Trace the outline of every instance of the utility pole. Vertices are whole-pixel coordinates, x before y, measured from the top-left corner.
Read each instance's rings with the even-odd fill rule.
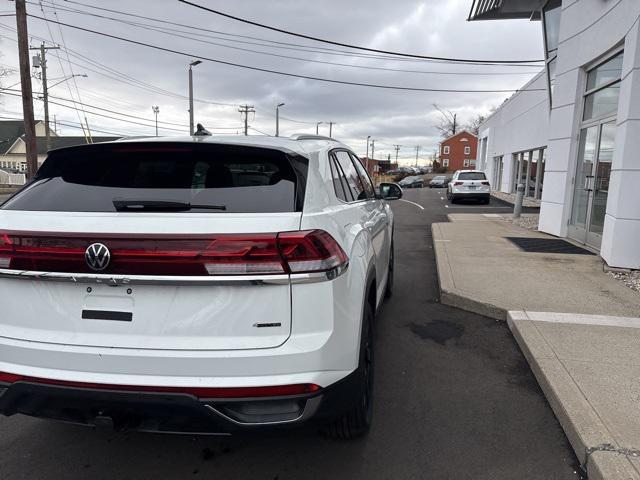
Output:
[[[278,137],[279,135],[279,109],[280,107],[285,105],[285,103],[278,103],[276,107],[276,125],[275,136]]]
[[[15,0],[16,8],[16,20],[19,55],[19,68],[20,72],[25,136],[27,167],[27,177],[32,178],[35,174],[38,168],[37,161],[37,151],[35,131],[35,125],[32,98],[32,88],[30,70],[26,7],[25,0]]]
[[[418,164],[418,161],[419,151],[421,147],[419,145],[417,146],[416,147],[416,161],[415,165],[417,168]]]
[[[398,161],[398,155],[401,145],[397,144],[395,144],[394,147],[396,153],[395,156],[395,161],[397,167]]]
[[[195,60],[190,62],[188,72],[188,78],[189,100],[189,130],[191,137],[194,133],[194,123],[193,90],[193,77],[192,68],[202,63],[202,60]]]
[[[319,135],[319,125],[324,124],[324,122],[317,122],[316,125],[316,135]]]
[[[155,105],[153,105],[152,108],[152,110],[155,116],[155,135],[157,138],[158,134],[158,122],[159,106]]]
[[[457,114],[454,113],[453,118],[453,130],[452,134],[455,135],[457,132]]]
[[[332,127],[334,123],[334,122],[331,121],[327,123],[329,123],[329,137],[332,138]]]
[[[371,158],[374,159],[375,159],[375,139],[371,140]]]
[[[247,136],[248,134],[248,113],[255,113],[255,111],[254,106],[250,105],[241,105],[239,109],[237,110],[242,114],[244,114],[244,135]]]
[[[51,148],[51,140],[49,116],[48,90],[47,73],[47,68],[46,51],[52,49],[60,49],[56,46],[46,47],[43,41],[39,47],[30,48],[30,50],[39,50],[39,57],[34,58],[34,67],[41,67],[44,108],[45,136],[45,145],[48,152]]]

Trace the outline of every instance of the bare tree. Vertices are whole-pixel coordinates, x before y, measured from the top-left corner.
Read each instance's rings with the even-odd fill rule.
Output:
[[[480,126],[486,121],[487,115],[482,114],[478,114],[470,120],[465,126],[465,129],[477,136],[479,133]]]
[[[456,134],[459,130],[459,125],[457,121],[457,114],[451,111],[452,110],[445,109],[434,103],[433,106],[439,114],[438,122],[434,126],[438,131],[443,138],[446,138]]]

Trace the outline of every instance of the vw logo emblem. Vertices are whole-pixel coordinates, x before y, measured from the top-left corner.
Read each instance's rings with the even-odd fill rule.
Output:
[[[111,259],[111,255],[109,250],[104,244],[98,243],[94,243],[87,248],[85,252],[85,259],[87,264],[92,270],[97,271],[101,271],[107,268],[109,264]]]

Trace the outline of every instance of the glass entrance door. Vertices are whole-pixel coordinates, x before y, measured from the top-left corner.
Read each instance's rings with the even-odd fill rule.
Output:
[[[574,186],[573,206],[568,235],[576,240],[599,249],[601,242],[608,194],[610,174],[615,140],[615,121],[585,128],[581,131],[578,161]]]

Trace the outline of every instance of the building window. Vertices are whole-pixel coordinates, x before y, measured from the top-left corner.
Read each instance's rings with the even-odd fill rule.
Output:
[[[552,105],[555,82],[557,61],[557,54],[559,39],[559,34],[561,15],[562,0],[548,0],[542,9],[543,31],[547,80],[548,88],[549,102],[550,108]]]
[[[516,193],[518,184],[523,184],[525,188],[525,197],[540,199],[542,194],[546,156],[546,148],[542,148],[513,154],[514,162],[514,169],[512,175],[513,180],[511,193]]]
[[[476,164],[476,160],[474,159],[470,159],[469,162],[470,167],[473,169],[475,168]]]
[[[469,159],[464,159],[463,162],[463,167],[469,167]]]
[[[587,83],[584,104],[583,121],[585,121],[606,116],[615,115],[617,111],[621,79],[623,54],[621,52],[612,58],[594,68],[587,73]]]
[[[446,158],[444,159],[443,160],[443,167],[448,167],[449,165],[449,160],[450,159]]]
[[[503,175],[504,165],[503,160],[503,156],[494,157],[493,178],[493,188],[497,190],[501,189]]]
[[[448,146],[444,146],[443,149],[443,154],[449,154],[450,152],[450,147]]]
[[[469,154],[471,153],[471,149],[470,146],[465,146],[464,149],[464,154],[468,155]]]

